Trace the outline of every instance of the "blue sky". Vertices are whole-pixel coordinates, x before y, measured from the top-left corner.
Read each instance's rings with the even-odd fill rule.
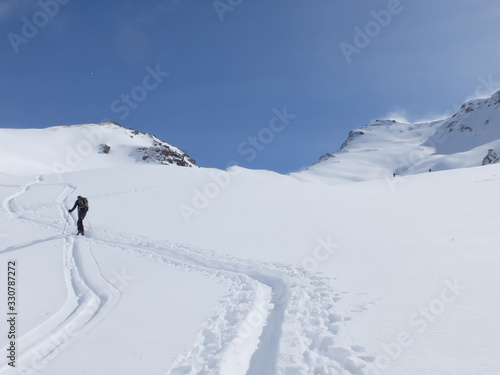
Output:
[[[185,150],[202,166],[224,168],[232,161],[249,168],[263,168],[285,173],[298,170],[313,163],[324,153],[336,151],[350,130],[360,127],[377,118],[404,117],[411,121],[433,118],[451,112],[467,98],[500,89],[500,3],[496,0],[272,0],[159,0],[137,1],[102,0],[98,1],[66,0],[0,0],[0,127],[37,128],[66,124],[93,123],[109,118],[129,128],[151,133]]]

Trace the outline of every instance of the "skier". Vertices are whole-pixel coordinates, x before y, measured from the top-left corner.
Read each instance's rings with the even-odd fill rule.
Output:
[[[77,235],[82,234],[80,235],[84,235],[84,230],[83,221],[88,211],[89,207],[87,198],[80,196],[78,196],[72,209],[69,209],[68,212],[71,213],[77,206],[78,208],[78,218],[77,225],[78,231]]]

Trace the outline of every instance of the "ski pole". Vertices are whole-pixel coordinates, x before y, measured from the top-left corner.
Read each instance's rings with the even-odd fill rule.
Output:
[[[64,236],[66,227],[67,227],[68,220],[69,218],[69,214],[70,216],[69,211],[66,218],[66,220],[62,235]]]
[[[91,229],[93,230],[93,226],[91,224],[89,219],[87,218],[86,218],[88,223],[89,223]]]

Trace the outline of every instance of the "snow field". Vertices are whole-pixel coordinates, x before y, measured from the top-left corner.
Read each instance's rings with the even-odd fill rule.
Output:
[[[2,206],[9,209],[1,215],[23,225],[24,229],[11,232],[21,234],[28,229],[30,234],[34,231],[45,233],[57,232],[59,235],[42,236],[21,246],[9,246],[7,241],[4,253],[15,254],[20,264],[39,271],[32,278],[26,275],[25,281],[37,283],[36,276],[45,281],[45,276],[59,273],[58,278],[49,284],[43,282],[41,288],[21,284],[21,291],[34,289],[39,292],[39,296],[50,297],[60,302],[58,297],[64,297],[62,307],[55,304],[41,303],[40,298],[31,298],[31,294],[20,294],[29,314],[20,314],[19,362],[16,370],[12,372],[4,366],[1,373],[29,374],[42,373],[67,373],[67,366],[57,363],[72,363],[71,359],[82,361],[82,351],[91,355],[80,367],[83,374],[87,367],[94,373],[109,373],[110,369],[102,365],[102,358],[107,356],[108,365],[112,371],[117,371],[117,364],[121,364],[126,372],[135,373],[144,365],[140,361],[131,366],[136,356],[131,356],[128,348],[117,352],[116,332],[120,333],[118,337],[131,337],[123,334],[123,328],[144,316],[156,317],[148,324],[143,324],[143,332],[157,332],[150,337],[156,337],[161,331],[165,335],[145,345],[137,345],[140,335],[132,329],[135,334],[128,340],[128,344],[138,346],[140,351],[153,354],[155,361],[151,366],[162,368],[168,367],[168,360],[177,353],[179,343],[186,339],[185,332],[177,328],[175,334],[167,328],[169,324],[160,325],[164,329],[158,329],[157,323],[161,318],[155,310],[149,311],[146,303],[130,307],[125,314],[131,312],[127,319],[118,319],[115,335],[103,336],[97,333],[98,344],[108,341],[109,346],[85,345],[85,341],[92,340],[93,329],[116,308],[117,302],[122,299],[122,289],[132,283],[124,270],[115,266],[107,269],[110,274],[103,276],[94,256],[107,249],[92,244],[90,239],[61,235],[67,212],[53,198],[71,193],[74,189],[64,185],[44,185],[37,189],[42,178],[38,178],[33,182],[20,187],[19,191],[4,199]],[[167,285],[180,282],[184,279],[185,284],[203,290],[209,305],[216,301],[212,299],[225,289],[213,286],[208,290],[205,276],[198,283],[196,277],[183,277],[184,271],[178,271],[182,276],[176,275]],[[169,314],[173,329],[180,321],[200,325],[207,313],[200,314],[190,306],[195,313]],[[189,288],[181,289],[174,297],[170,291],[167,297],[180,301],[189,297]],[[129,292],[124,303],[129,303],[128,296],[136,297],[131,304],[141,303],[136,294],[147,295],[142,289],[134,293]],[[48,251],[62,241],[62,249],[58,245],[57,257],[46,257]],[[138,269],[147,274],[142,276],[147,280],[151,277],[150,265],[143,265]],[[72,218],[65,233],[74,232],[75,222]],[[56,212],[57,216],[45,221],[46,211]],[[112,315],[115,320],[125,313],[123,307]],[[32,201],[48,199],[54,203],[42,203],[37,207]],[[37,267],[29,261],[34,255],[40,262]],[[166,314],[169,310],[164,302],[159,311]],[[18,258],[19,250],[32,250],[27,254]],[[167,362],[158,360],[167,350]],[[172,343],[162,348],[156,345],[166,341]],[[116,361],[109,362],[110,347]],[[32,324],[33,328],[25,332],[23,328]],[[179,340],[171,342],[167,334]],[[134,269],[135,259],[127,269]],[[48,310],[37,313],[41,306]],[[166,279],[161,273],[158,282]],[[163,287],[159,284],[160,290],[153,290],[160,294]],[[199,307],[199,296],[194,304]]]
[[[50,278],[45,281],[39,272],[24,282],[57,285],[55,296],[44,304],[47,315],[30,317],[30,329],[22,333],[23,350],[19,358],[29,372],[34,358],[40,374],[128,373],[199,374],[389,374],[450,373],[464,375],[470,373],[493,374],[498,368],[496,361],[499,305],[492,298],[499,283],[497,250],[490,245],[499,241],[493,207],[498,207],[499,166],[491,166],[397,178],[399,184],[389,185],[386,179],[334,186],[302,182],[266,171],[241,171],[189,222],[184,221],[178,205],[191,202],[195,194],[214,180],[210,170],[148,166],[134,166],[76,172],[59,176],[46,175],[28,179],[2,181],[2,228],[8,228],[8,236],[3,239],[2,258],[15,256],[35,269],[28,259],[39,251],[50,255],[47,259],[37,256]],[[61,237],[68,207],[80,192],[91,200],[91,210],[88,237]],[[133,328],[136,318],[145,316],[140,327]],[[90,354],[83,364],[79,358],[81,352]],[[72,335],[63,335],[70,326]],[[73,218],[67,226],[74,230]],[[150,302],[146,311],[139,307]],[[122,335],[125,326],[130,336]],[[41,287],[39,293],[49,296]]]
[[[94,248],[114,247],[123,251],[188,270],[200,272],[207,277],[216,277],[230,283],[229,293],[219,304],[219,312],[205,322],[199,334],[198,344],[177,359],[169,373],[247,373],[305,371],[315,371],[321,367],[327,373],[343,368],[327,350],[325,345],[334,343],[333,334],[329,329],[330,318],[319,312],[332,310],[331,300],[322,298],[328,291],[328,284],[290,266],[250,261],[219,255],[208,251],[162,241],[154,241],[138,236],[123,235],[108,229],[102,229],[97,226],[89,230],[89,237],[63,237],[63,266],[68,296],[63,308],[48,321],[28,333],[33,342],[28,342],[18,360],[23,364],[22,373],[63,373],[66,363],[75,358],[79,346],[87,352],[93,353],[85,344],[101,324],[116,308],[123,298],[121,290],[107,279],[100,270]],[[62,227],[67,214],[61,203],[69,206],[68,196],[75,193],[76,185],[53,183],[40,176],[33,181],[20,187],[18,192],[3,200],[3,206],[8,209],[7,215],[29,226],[54,231]],[[283,350],[282,337],[301,344],[298,350]],[[317,307],[314,314],[304,313],[304,297]],[[49,196],[55,203],[35,203],[39,196]],[[310,352],[310,363],[301,364],[304,351]],[[318,359],[324,357],[325,363],[318,367]],[[301,320],[301,331],[294,322]],[[74,228],[74,220],[70,217],[70,228]]]

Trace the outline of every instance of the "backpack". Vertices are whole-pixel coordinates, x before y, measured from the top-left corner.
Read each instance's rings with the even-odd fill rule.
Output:
[[[89,208],[88,199],[84,197],[83,196],[80,200],[81,204],[82,204],[81,208],[87,211]]]

